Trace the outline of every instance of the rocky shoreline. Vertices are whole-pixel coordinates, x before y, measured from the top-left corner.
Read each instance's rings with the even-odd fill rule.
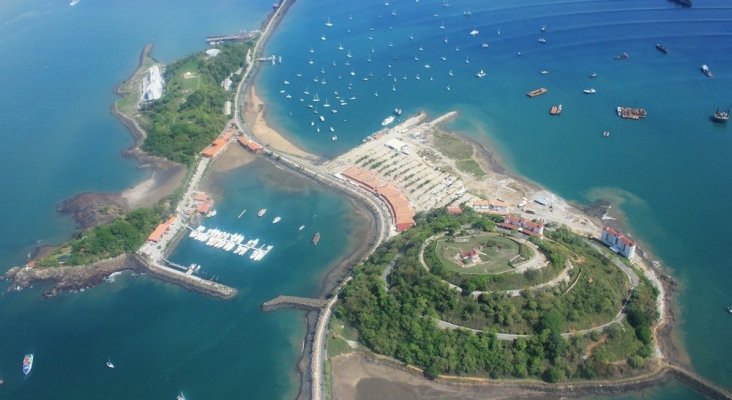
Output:
[[[64,292],[82,290],[102,283],[106,278],[115,273],[125,271],[143,272],[146,268],[132,255],[124,254],[114,258],[100,261],[89,265],[68,267],[38,268],[27,266],[17,266],[10,269],[0,279],[9,280],[10,284],[6,291],[19,291],[31,287],[37,283],[50,283],[54,286],[43,291],[43,297],[47,298],[52,297]]]

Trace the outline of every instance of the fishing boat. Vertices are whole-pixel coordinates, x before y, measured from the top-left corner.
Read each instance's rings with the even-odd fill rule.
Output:
[[[713,121],[723,123],[728,121],[729,119],[729,109],[725,111],[723,110],[717,109],[713,115],[712,117]]]
[[[316,232],[313,236],[311,241],[313,245],[317,245],[319,243],[320,237],[320,233],[318,232]]]
[[[659,43],[656,43],[655,48],[656,46],[656,49],[665,54],[669,53],[668,52],[668,49],[663,45]]]
[[[606,132],[605,130],[602,134],[603,137],[608,137],[610,136],[610,132],[606,130]]]
[[[589,89],[585,89],[584,88],[583,93],[588,94],[594,94],[596,93],[596,89],[592,88],[587,88]]]
[[[617,60],[626,60],[630,58],[629,54],[627,52],[623,52],[622,54],[614,56],[614,59]]]
[[[266,214],[267,210],[266,208],[263,208],[259,210],[257,214],[258,217],[262,217]]]
[[[558,104],[560,105],[553,105],[550,110],[550,115],[560,115],[562,111],[562,104]]]
[[[113,363],[109,360],[107,360],[105,364],[108,368],[114,369],[115,367]]]
[[[480,78],[484,78],[487,74],[486,73],[482,68],[478,73],[475,74],[476,77],[480,79]]]
[[[281,217],[278,216],[276,217],[272,220],[272,224],[276,224],[280,222],[281,221]]]
[[[27,376],[31,371],[33,366],[34,355],[32,354],[28,354],[24,356],[22,364],[22,368],[23,374]]]
[[[710,69],[709,69],[708,65],[704,64],[700,67],[700,69],[706,76],[711,78],[712,77],[714,76]]]
[[[394,122],[395,118],[394,116],[389,116],[383,120],[381,124],[383,126],[385,126],[389,125]]]

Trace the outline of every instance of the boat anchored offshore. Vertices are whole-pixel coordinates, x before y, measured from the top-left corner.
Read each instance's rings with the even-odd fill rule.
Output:
[[[394,113],[396,116],[400,116],[402,113],[403,112],[401,108],[396,108],[394,109]]]
[[[665,54],[669,53],[668,52],[668,49],[663,45],[659,43],[656,43],[656,49]]]
[[[266,208],[263,208],[258,211],[257,216],[260,217],[264,216],[266,214],[267,210]]]
[[[383,126],[387,126],[394,122],[395,118],[394,116],[389,116],[382,121],[381,125]]]
[[[177,397],[177,400],[186,400],[186,399],[183,393],[181,392],[180,391]]]
[[[582,91],[586,94],[594,94],[596,93],[596,89],[592,88],[588,88],[590,89],[585,89]]]
[[[712,77],[714,76],[710,69],[709,69],[708,65],[704,64],[700,67],[700,69],[706,76],[711,78]]]
[[[642,108],[619,107],[618,106],[616,110],[619,117],[626,119],[632,119],[636,120],[646,118],[647,114],[646,110]]]
[[[278,216],[273,219],[272,223],[275,224],[279,223],[281,221],[281,217]]]
[[[727,122],[729,119],[729,109],[725,111],[723,110],[717,109],[713,115],[712,117],[713,121],[718,122]]]
[[[562,105],[560,104],[558,105],[553,105],[550,110],[550,114],[553,115],[560,115],[562,111]]]
[[[112,364],[111,360],[107,360],[106,365],[109,368],[114,369],[115,367],[113,363]]]
[[[318,232],[314,234],[312,238],[312,243],[313,245],[317,245],[319,243],[320,237],[320,233]]]
[[[24,356],[22,365],[22,369],[23,373],[27,376],[31,371],[33,366],[34,355],[32,354],[28,354]]]
[[[305,225],[301,225],[298,229],[300,231],[302,231],[305,227]]]
[[[626,52],[623,53],[614,57],[615,60],[625,60],[630,58],[629,54]]]
[[[608,137],[610,136],[610,132],[608,131],[604,131],[602,134],[603,137]]]
[[[483,78],[487,75],[485,71],[482,69],[477,73],[474,75],[478,78]]]

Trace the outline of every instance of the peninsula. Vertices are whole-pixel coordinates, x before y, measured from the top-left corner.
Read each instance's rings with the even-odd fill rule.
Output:
[[[95,284],[111,273],[127,269],[141,271],[181,286],[227,300],[237,295],[236,289],[196,276],[196,268],[175,265],[165,259],[180,238],[210,211],[209,198],[198,189],[206,171],[235,145],[288,171],[334,189],[357,204],[370,216],[369,237],[328,275],[319,300],[281,296],[263,305],[267,311],[291,306],[309,311],[309,340],[303,352],[301,398],[357,398],[361,380],[371,377],[396,379],[443,394],[491,392],[564,395],[613,393],[645,387],[672,375],[712,398],[730,398],[728,394],[678,364],[669,335],[671,326],[670,281],[630,237],[592,217],[552,193],[505,172],[490,148],[441,129],[439,125],[459,115],[454,111],[430,121],[424,112],[367,136],[363,144],[327,162],[304,152],[265,124],[263,104],[251,85],[264,43],[291,3],[283,0],[267,20],[258,39],[239,44],[217,44],[215,49],[163,66],[149,58],[150,47],[144,51],[138,71],[119,92],[127,95],[115,106],[115,112],[139,139],[129,154],[175,171],[166,174],[165,189],[151,202],[151,187],[160,188],[158,180],[126,193],[113,214],[66,244],[42,253],[6,274],[11,290],[20,290],[40,280],[58,283],[47,295]],[[155,66],[164,73],[164,94],[149,96],[140,84]],[[105,216],[106,206],[100,206],[96,215]]]

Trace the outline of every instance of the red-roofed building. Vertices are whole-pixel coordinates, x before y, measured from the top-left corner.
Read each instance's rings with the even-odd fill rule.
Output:
[[[447,209],[448,214],[454,215],[458,215],[462,214],[462,208],[458,206],[448,206]]]
[[[601,241],[610,247],[613,251],[626,257],[631,258],[634,256],[636,248],[636,243],[626,236],[610,227],[604,227],[601,237]]]
[[[384,182],[377,176],[374,173],[352,166],[341,172],[341,176],[353,182],[378,195],[387,205],[394,221],[397,231],[401,232],[415,225],[414,218],[415,213],[406,196],[397,188],[393,184]]]
[[[479,254],[477,249],[473,248],[471,250],[462,254],[461,257],[462,261],[466,263],[474,263],[480,260]]]
[[[238,137],[238,142],[244,147],[255,153],[263,151],[263,147],[259,144],[258,143],[243,136]]]
[[[166,221],[158,225],[152,233],[148,236],[147,240],[156,243],[160,241],[169,228],[173,223],[176,219],[175,214]]]
[[[534,222],[530,220],[516,216],[511,215],[507,215],[504,219],[502,223],[499,223],[498,226],[507,229],[515,230],[525,234],[533,236],[542,237],[543,233],[544,224],[540,222]]]

